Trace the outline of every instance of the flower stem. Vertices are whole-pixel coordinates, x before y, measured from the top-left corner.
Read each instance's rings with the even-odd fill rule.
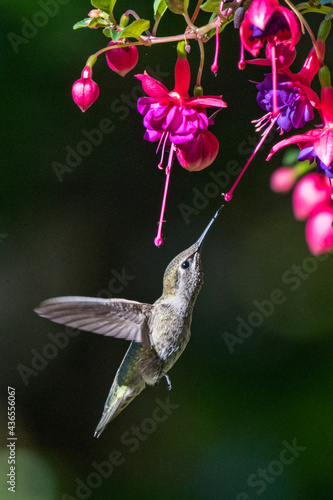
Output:
[[[224,194],[224,197],[226,201],[230,201],[231,200],[233,195],[233,191],[234,191],[241,178],[252,161],[254,157],[266,139],[268,134],[269,134],[276,121],[278,117],[277,115],[275,118],[273,118],[271,123],[264,133],[261,139],[248,160],[232,187],[228,193]]]
[[[195,10],[192,16],[191,21],[193,23],[195,23],[195,21],[200,11],[200,7],[203,2],[203,0],[198,0],[198,2],[196,6]]]
[[[198,43],[200,50],[200,63],[197,75],[196,83],[196,87],[200,87],[201,85],[201,78],[203,70],[204,62],[205,55],[203,42],[201,37],[198,37]]]

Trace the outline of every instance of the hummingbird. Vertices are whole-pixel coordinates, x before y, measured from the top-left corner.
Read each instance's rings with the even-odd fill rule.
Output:
[[[69,296],[53,298],[43,301],[34,311],[41,316],[49,319],[54,322],[98,334],[129,340],[131,343],[117,372],[106,400],[102,416],[93,435],[98,438],[108,423],[116,417],[148,385],[157,385],[164,376],[170,391],[171,383],[167,373],[182,354],[190,338],[192,317],[194,305],[203,284],[203,275],[201,261],[201,251],[205,237],[223,206],[223,204],[211,220],[197,241],[174,258],[167,267],[164,274],[162,296],[152,304],[144,303],[118,298],[107,299],[75,296]]]

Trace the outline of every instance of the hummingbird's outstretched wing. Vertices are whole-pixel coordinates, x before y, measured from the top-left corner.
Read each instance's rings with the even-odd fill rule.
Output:
[[[124,339],[141,343],[146,346],[150,346],[147,318],[152,305],[124,299],[108,299],[73,296],[66,296],[49,299],[41,303],[34,311],[42,317],[48,318],[52,321],[72,327],[99,334]]]

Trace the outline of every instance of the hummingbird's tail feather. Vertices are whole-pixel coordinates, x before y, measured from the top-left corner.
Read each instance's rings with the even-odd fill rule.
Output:
[[[118,416],[121,411],[138,395],[139,395],[146,385],[142,379],[139,384],[130,386],[122,385],[118,385],[118,382],[116,378],[110,390],[109,395],[105,404],[103,414],[96,428],[94,435],[95,437],[99,437],[105,428],[107,424],[117,416]]]

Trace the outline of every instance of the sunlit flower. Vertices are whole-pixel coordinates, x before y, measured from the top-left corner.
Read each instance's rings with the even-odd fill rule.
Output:
[[[166,146],[170,146],[166,171],[166,180],[159,223],[158,233],[154,243],[158,246],[162,244],[162,228],[168,187],[173,156],[175,152],[181,165],[188,170],[200,170],[210,165],[214,160],[218,151],[218,142],[215,136],[207,130],[208,126],[214,122],[207,117],[206,109],[210,107],[222,108],[227,106],[222,97],[206,96],[201,95],[190,97],[188,92],[190,81],[190,67],[186,58],[185,43],[178,45],[178,57],[175,68],[175,87],[171,92],[160,82],[149,76],[146,72],[136,76],[142,83],[143,88],[149,97],[141,97],[138,101],[138,110],[144,117],[143,123],[146,128],[144,138],[151,142],[159,141],[158,150],[161,146],[162,153],[159,167],[162,168]]]

